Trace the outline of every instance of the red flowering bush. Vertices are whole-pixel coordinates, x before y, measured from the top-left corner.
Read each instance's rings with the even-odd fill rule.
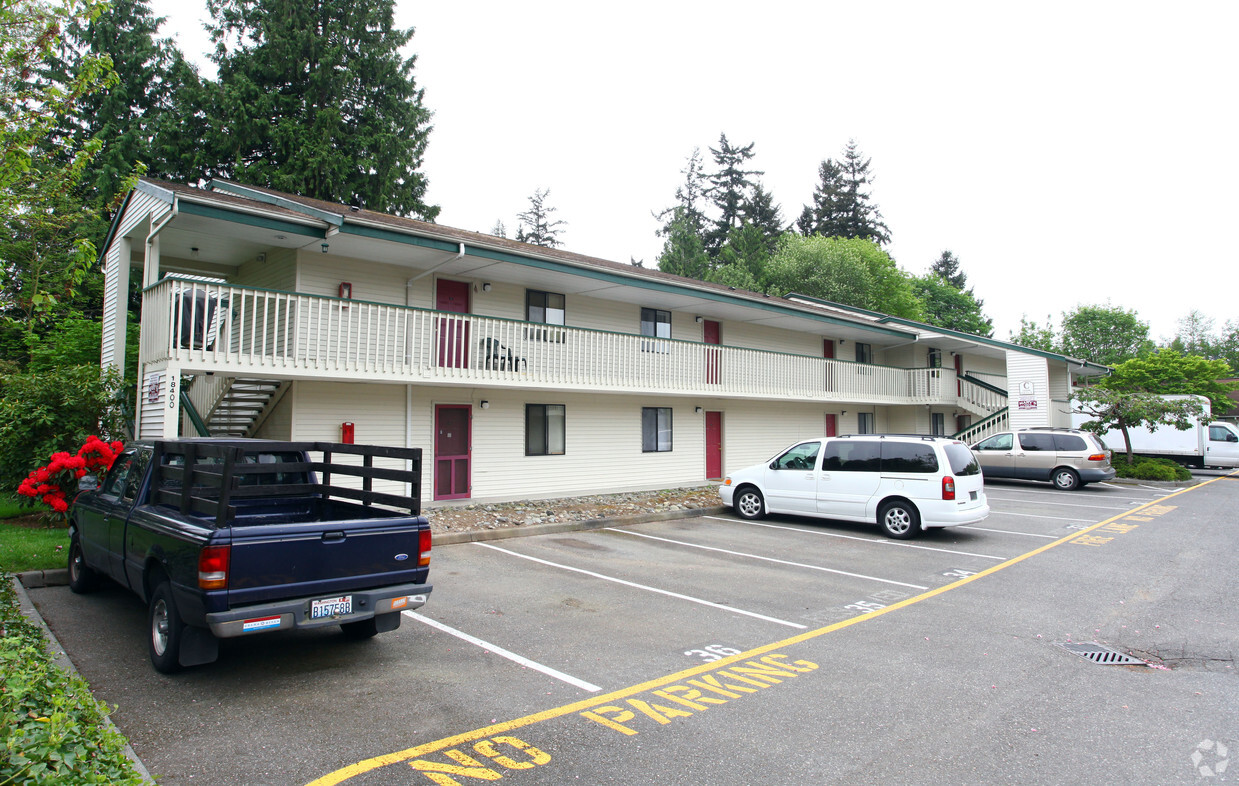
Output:
[[[65,513],[69,506],[65,489],[76,489],[76,480],[89,474],[105,474],[123,447],[123,443],[119,441],[108,443],[92,435],[76,453],[59,452],[52,454],[50,463],[33,471],[18,487],[18,494],[41,500],[57,513]]]

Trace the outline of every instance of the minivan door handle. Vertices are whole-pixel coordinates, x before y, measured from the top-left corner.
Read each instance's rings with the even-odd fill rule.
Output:
[[[322,542],[327,543],[337,543],[345,541],[345,533],[342,531],[332,531],[330,532],[324,532],[322,536]]]

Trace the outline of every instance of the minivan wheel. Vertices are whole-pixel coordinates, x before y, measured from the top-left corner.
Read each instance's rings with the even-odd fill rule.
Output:
[[[734,502],[734,508],[736,512],[742,519],[751,520],[761,518],[764,513],[764,500],[762,495],[756,488],[746,487],[737,493]]]
[[[1061,490],[1074,490],[1081,487],[1079,475],[1073,470],[1069,468],[1059,468],[1054,471],[1053,480],[1055,487]]]
[[[887,536],[897,539],[909,539],[915,537],[921,530],[918,510],[909,503],[901,501],[894,501],[886,504],[881,508],[878,515],[879,523]]]

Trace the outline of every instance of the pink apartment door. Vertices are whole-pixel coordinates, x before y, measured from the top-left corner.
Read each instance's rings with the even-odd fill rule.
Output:
[[[706,456],[706,470],[707,480],[721,480],[723,476],[723,445],[722,412],[716,411],[706,411],[705,416]]]
[[[823,358],[829,360],[835,358],[835,344],[834,340],[828,339],[823,339]],[[832,383],[834,371],[832,364],[825,364],[824,386],[824,390],[829,391],[834,389]]]
[[[468,364],[468,349],[469,327],[468,322],[464,317],[443,316],[438,319],[438,366],[450,368],[465,368]],[[463,314],[469,314],[469,293],[470,285],[466,282],[462,282],[439,279],[436,283],[436,311]]]
[[[434,500],[469,498],[471,491],[471,405],[435,405],[434,473]]]
[[[706,348],[706,365],[706,384],[719,384],[721,371],[721,351],[718,347],[721,343],[721,330],[720,323],[716,321],[705,320],[703,324],[703,342],[709,345],[715,345]]]

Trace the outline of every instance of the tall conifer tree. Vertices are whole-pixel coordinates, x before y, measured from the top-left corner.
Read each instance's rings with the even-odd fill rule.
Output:
[[[745,164],[753,157],[754,142],[744,146],[733,146],[724,134],[720,134],[719,147],[710,149],[717,170],[707,177],[710,185],[705,189],[705,194],[720,213],[711,228],[705,234],[705,244],[707,251],[712,257],[717,255],[732,229],[741,226],[743,219],[743,206],[751,197],[755,183],[750,177],[765,174],[761,171],[744,169]]]
[[[416,57],[405,58],[400,51],[411,39],[414,31],[394,28],[394,0],[207,0],[215,20],[211,35],[217,47],[211,58],[219,67],[218,83],[211,88],[207,108],[211,161],[205,168],[208,175],[220,175],[305,196],[348,204],[359,203],[367,209],[434,220],[440,209],[425,202],[427,179],[421,171],[433,114],[423,105],[423,92],[412,77]]]

